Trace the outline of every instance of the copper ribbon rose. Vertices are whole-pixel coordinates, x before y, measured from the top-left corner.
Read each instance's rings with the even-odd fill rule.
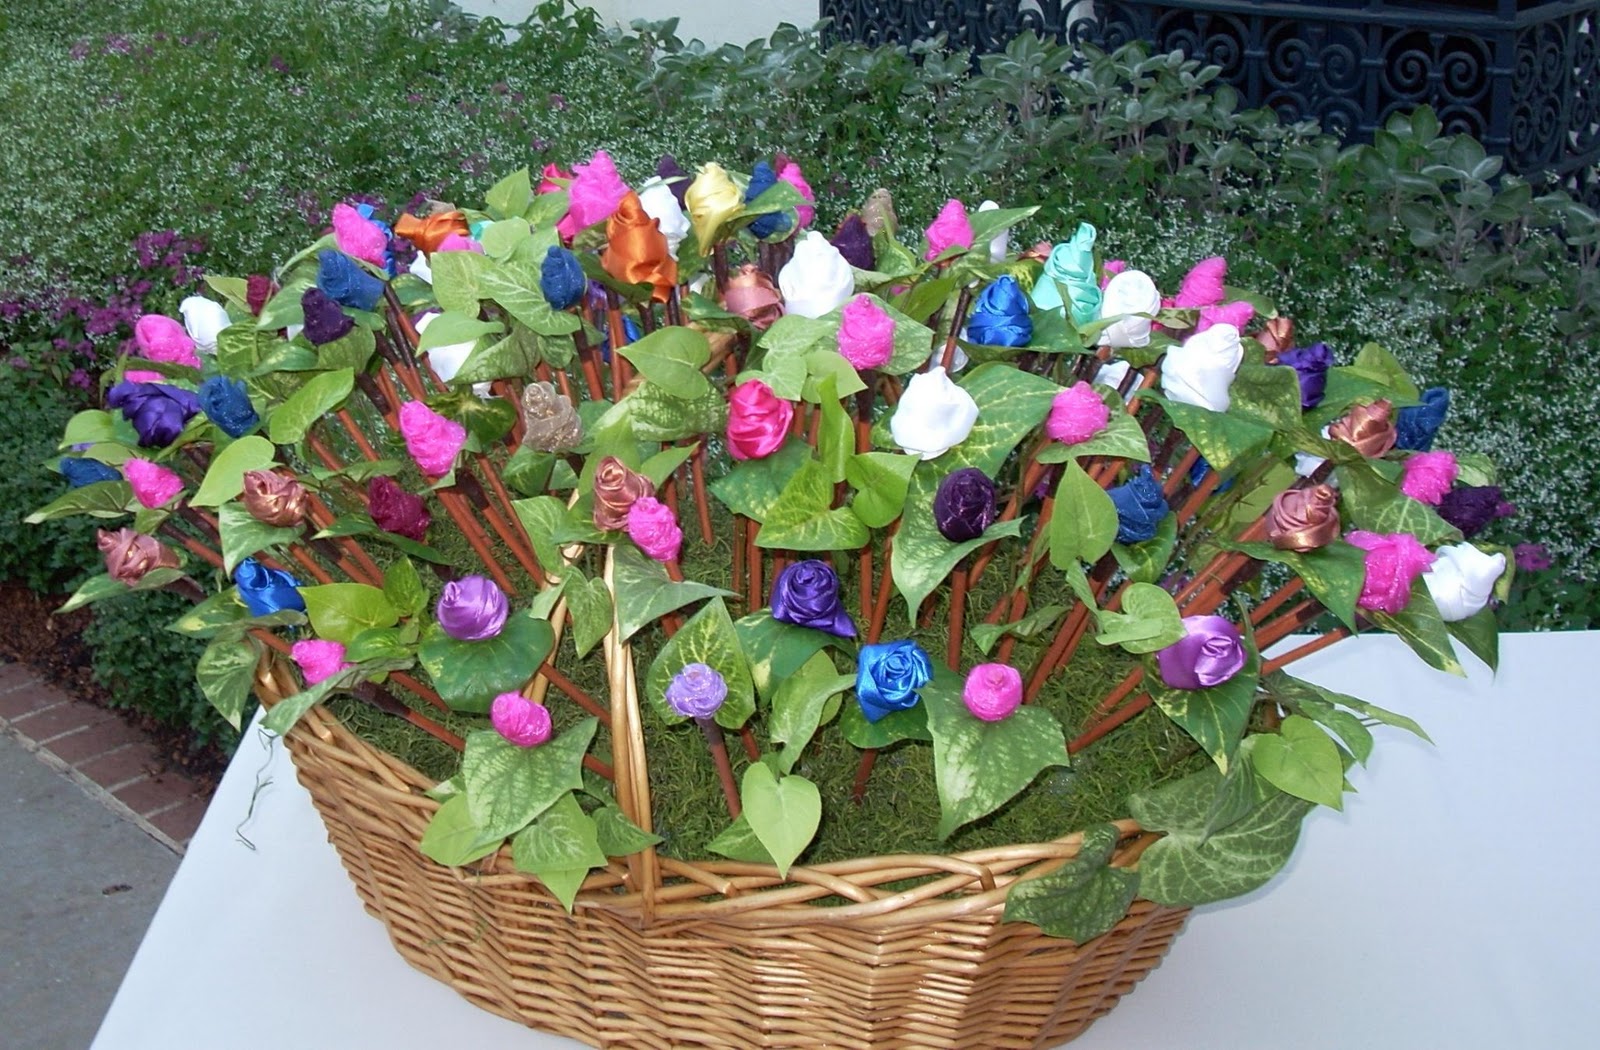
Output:
[[[524,446],[539,451],[555,453],[572,449],[581,441],[583,434],[581,422],[572,403],[549,382],[535,382],[524,388],[521,405],[524,430],[522,441]]]
[[[764,331],[783,315],[783,298],[779,293],[772,278],[753,264],[744,264],[728,280],[722,292],[721,298],[724,309],[742,316],[756,329]]]
[[[276,527],[290,527],[300,523],[306,514],[307,492],[297,480],[286,477],[269,470],[252,470],[244,473],[242,501],[248,512],[260,522]]]
[[[601,461],[595,473],[593,519],[597,527],[603,531],[616,531],[627,528],[629,509],[638,498],[655,495],[654,486],[648,478],[631,470],[614,456],[606,456]]]
[[[97,546],[104,556],[107,573],[113,578],[125,584],[132,585],[136,583],[152,570],[159,567],[178,568],[179,562],[176,553],[152,537],[141,534],[130,528],[122,528],[115,531],[99,530],[97,534]]]
[[[1396,443],[1396,430],[1391,411],[1391,401],[1380,399],[1370,404],[1353,406],[1345,416],[1329,426],[1329,437],[1342,441],[1354,448],[1365,458],[1376,458],[1390,451]]]
[[[1268,319],[1263,330],[1256,335],[1256,339],[1264,348],[1266,352],[1265,359],[1267,364],[1275,364],[1278,354],[1293,348],[1295,328],[1293,320],[1288,317],[1281,316]]]
[[[630,189],[607,220],[607,246],[601,256],[601,263],[606,272],[620,281],[630,284],[648,283],[653,286],[652,298],[664,303],[678,279],[677,263],[671,256],[666,236],[661,232],[658,221],[646,213],[637,194]]]
[[[1320,484],[1310,488],[1286,490],[1275,497],[1268,512],[1267,537],[1275,547],[1303,553],[1326,546],[1340,536],[1340,523],[1337,511],[1337,494],[1330,485]]]
[[[468,224],[463,214],[456,210],[442,210],[420,218],[407,212],[401,215],[394,227],[395,234],[408,240],[420,250],[429,254],[437,251],[442,241],[452,233],[466,238],[470,233]]]

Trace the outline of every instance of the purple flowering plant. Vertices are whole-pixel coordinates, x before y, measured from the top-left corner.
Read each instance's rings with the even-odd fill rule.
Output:
[[[570,909],[587,874],[519,837],[558,824],[594,832],[593,864],[655,848],[697,863],[790,866],[835,858],[848,825],[886,828],[900,803],[927,809],[885,852],[996,846],[1019,825],[1069,835],[1074,756],[1153,726],[1178,744],[1159,770],[1116,786],[1117,811],[1151,835],[1192,830],[1163,822],[1180,806],[1210,813],[1235,768],[1253,770],[1267,852],[1207,880],[1194,876],[1198,835],[1167,834],[1114,874],[1119,893],[1078,902],[1092,914],[1069,927],[1025,893],[1006,914],[1081,940],[1115,924],[1136,892],[1179,906],[1249,892],[1286,859],[1306,810],[1341,804],[1347,767],[1370,749],[1369,723],[1407,720],[1287,675],[1290,660],[1355,631],[1391,630],[1437,669],[1461,672],[1456,646],[1495,663],[1494,603],[1538,553],[1475,540],[1505,509],[1491,462],[1432,447],[1449,399],[1417,390],[1386,351],[1301,341],[1270,302],[1225,284],[1226,261],[1209,258],[1171,288],[1103,255],[1087,223],[1018,258],[1003,239],[1036,208],[969,208],[957,199],[897,237],[886,193],[822,228],[806,173],[785,156],[740,173],[711,162],[623,174],[604,151],[575,166],[516,171],[470,207],[417,198],[398,210],[370,201],[333,209],[333,229],[266,276],[209,279],[180,315],[99,359],[108,393],[62,434],[62,494],[32,520],[86,513],[131,531],[102,534],[109,570],[83,584],[69,605],[113,598],[149,580],[198,602],[172,629],[207,640],[197,679],[218,710],[237,721],[263,660],[281,662],[296,642],[338,645],[343,655],[290,696],[269,695],[265,725],[283,734],[336,695],[443,743],[453,755],[422,851],[443,865],[509,864],[535,876]],[[727,812],[708,833],[653,826],[611,786],[636,728],[649,767],[677,770],[659,812]],[[132,288],[113,306],[71,305],[84,338],[128,338],[147,308]],[[181,238],[141,239],[139,257],[193,279]],[[847,303],[881,352],[853,364],[841,341]],[[1269,658],[1270,647],[1307,631],[1319,637]]]

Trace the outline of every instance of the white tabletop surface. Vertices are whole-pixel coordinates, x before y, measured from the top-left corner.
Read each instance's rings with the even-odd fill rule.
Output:
[[[1467,681],[1432,673],[1391,638],[1364,638],[1340,644],[1297,665],[1295,673],[1413,716],[1430,732],[1436,747],[1381,727],[1371,766],[1354,771],[1344,813],[1316,810],[1284,875],[1245,899],[1198,909],[1163,965],[1074,1045],[1083,1050],[1262,1048],[1394,1050],[1600,1046],[1600,895],[1596,889],[1596,810],[1600,805],[1600,632],[1506,637],[1499,676],[1474,662]],[[377,921],[365,915],[280,744],[268,750],[252,729],[223,782],[93,1044],[93,1050],[342,1050],[436,1048],[555,1050],[580,1044],[525,1029],[478,1010],[400,960]]]

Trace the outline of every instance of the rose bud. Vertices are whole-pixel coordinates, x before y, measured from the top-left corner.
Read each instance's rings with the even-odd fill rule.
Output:
[[[576,256],[570,251],[558,245],[551,245],[547,250],[540,272],[540,290],[551,306],[558,310],[564,310],[579,302],[587,290],[588,281]]]
[[[815,216],[815,193],[803,174],[798,164],[779,154],[775,162],[778,180],[790,184],[807,203],[798,205],[795,208],[798,225],[802,228],[810,226]]]
[[[1143,465],[1127,483],[1107,490],[1118,516],[1117,543],[1132,544],[1148,541],[1156,536],[1161,522],[1170,511],[1160,483],[1155,479],[1148,465]]]
[[[994,521],[997,515],[995,482],[977,468],[961,468],[943,478],[933,500],[932,511],[939,533],[954,544],[979,538]]]
[[[855,370],[862,371],[880,368],[891,360],[894,350],[895,329],[893,319],[869,296],[861,295],[851,300],[841,311],[841,323],[837,338],[840,352]]]
[[[1110,419],[1110,408],[1087,382],[1081,381],[1055,395],[1045,426],[1046,434],[1052,439],[1069,445],[1083,443],[1105,429]]]
[[[249,277],[247,281],[246,304],[252,315],[259,315],[264,307],[279,290],[277,284],[265,275],[256,274]]]
[[[1161,296],[1153,280],[1142,271],[1123,269],[1110,277],[1103,290],[1098,319],[1120,318],[1101,331],[1098,345],[1116,348],[1140,348],[1149,345],[1154,316],[1161,310]]]
[[[819,232],[809,231],[795,243],[793,255],[778,273],[778,285],[784,299],[786,313],[819,319],[844,304],[854,292],[854,271],[837,249]]]
[[[1009,717],[1021,704],[1023,697],[1023,685],[1020,671],[1004,663],[985,663],[974,666],[969,673],[963,686],[962,699],[969,712],[979,719],[988,722],[997,722]]]
[[[126,461],[123,465],[124,474],[137,501],[146,508],[157,508],[165,505],[178,496],[184,487],[181,477],[167,468],[148,460],[134,458]]]
[[[314,685],[353,666],[345,660],[346,648],[343,644],[332,640],[309,639],[295,642],[291,648],[291,657],[300,668],[307,687]]]
[[[744,195],[744,203],[748,205],[754,202],[767,190],[776,185],[779,179],[769,162],[763,160],[756,162]],[[751,234],[761,240],[790,230],[792,223],[790,216],[783,211],[761,214],[747,227]]]
[[[1391,450],[1396,444],[1396,428],[1391,416],[1391,401],[1380,399],[1370,404],[1353,406],[1345,416],[1330,425],[1328,431],[1330,438],[1342,441],[1354,448],[1365,458],[1377,458]]]
[[[737,460],[760,459],[770,455],[783,445],[793,419],[794,407],[792,403],[776,396],[768,385],[759,380],[750,380],[735,387],[729,396],[729,414],[726,431],[726,441],[730,455]]]
[[[928,245],[923,258],[930,262],[954,248],[969,249],[973,246],[974,232],[962,201],[953,198],[946,201],[938,215],[924,233]]]
[[[858,655],[856,690],[858,704],[868,722],[876,722],[897,710],[909,710],[920,701],[919,689],[933,679],[932,665],[926,653],[913,641],[908,639],[889,643],[863,645]]]
[[[195,343],[184,327],[176,321],[163,315],[147,314],[139,318],[134,327],[134,341],[139,354],[149,360],[198,368],[202,366],[195,352]]]
[[[1265,348],[1267,364],[1279,363],[1276,356],[1294,347],[1295,324],[1291,318],[1284,316],[1269,318],[1261,332],[1257,334],[1256,339]]]
[[[869,237],[875,237],[881,232],[888,232],[892,237],[898,230],[898,219],[893,206],[892,196],[887,189],[880,187],[871,193],[861,209],[860,215]]]
[[[493,638],[501,633],[509,614],[509,604],[505,593],[492,581],[482,575],[470,575],[445,583],[434,610],[435,618],[444,633],[458,641],[475,642]]]
[[[1402,475],[1399,485],[1400,491],[1411,498],[1430,505],[1437,505],[1451,489],[1459,473],[1459,467],[1453,454],[1446,451],[1434,452],[1418,452],[1408,457],[1402,464]]]
[[[673,193],[680,208],[687,209],[686,194],[690,182],[688,174],[671,154],[664,154],[659,160],[656,169],[656,178],[660,179]]]
[[[217,427],[230,437],[237,438],[244,436],[259,424],[260,419],[253,407],[243,382],[218,375],[206,379],[200,386],[197,394],[202,411]]]
[[[580,231],[610,218],[629,191],[627,186],[618,173],[611,157],[605,150],[597,150],[589,162],[575,164],[573,180],[568,188],[569,200],[569,212],[557,223],[557,230],[563,239],[569,241]]]
[[[368,513],[378,527],[387,532],[423,543],[431,518],[423,498],[406,491],[390,477],[379,475],[370,480],[368,486]]]
[[[267,567],[253,557],[245,557],[234,570],[233,579],[238,588],[239,596],[252,617],[260,617],[286,610],[304,612],[306,608],[303,597],[299,592],[300,581],[286,571]]]
[[[1226,294],[1227,260],[1220,256],[1213,256],[1198,262],[1183,278],[1172,305],[1180,309],[1197,309],[1221,303]]]
[[[1320,484],[1310,488],[1286,490],[1274,498],[1267,515],[1267,538],[1276,548],[1304,553],[1323,547],[1340,537],[1340,524],[1337,508],[1337,494],[1331,486]]]
[[[724,309],[744,317],[756,329],[764,331],[784,314],[783,299],[777,290],[772,278],[753,264],[744,264],[730,277],[721,292],[721,303]]]
[[[704,254],[709,255],[720,231],[725,224],[740,214],[743,208],[743,195],[720,164],[708,163],[701,167],[696,177],[685,190],[685,203],[698,244]]]
[[[417,465],[425,475],[435,478],[449,474],[457,455],[466,442],[467,432],[463,425],[441,415],[422,402],[409,400],[399,407],[399,426],[408,451]]]
[[[838,637],[851,638],[856,637],[856,628],[841,600],[839,579],[833,567],[818,559],[806,559],[787,566],[774,580],[769,603],[774,621],[820,630]]]
[[[1506,570],[1506,556],[1502,553],[1487,554],[1470,543],[1441,546],[1437,551],[1437,560],[1422,577],[1445,623],[1452,623],[1466,619],[1480,611],[1488,604],[1496,583]]]
[[[121,528],[115,531],[97,530],[97,545],[104,557],[107,574],[124,584],[133,585],[152,570],[159,567],[179,568],[179,560],[175,553],[153,537],[141,534],[130,528]]]
[[[394,234],[408,240],[424,253],[431,253],[438,250],[440,243],[451,234],[468,236],[471,232],[464,216],[459,210],[448,209],[433,212],[425,217],[420,218],[409,213],[403,213],[395,224]]]
[[[1032,300],[1040,310],[1053,311],[1069,309],[1072,322],[1080,327],[1090,324],[1099,317],[1102,297],[1092,253],[1098,232],[1091,224],[1081,222],[1071,239],[1054,247],[1045,262],[1043,272],[1033,287]]]
[[[1214,687],[1228,681],[1244,667],[1249,660],[1239,631],[1229,620],[1218,616],[1186,616],[1181,621],[1186,634],[1180,641],[1160,650],[1157,655],[1158,667],[1161,679],[1170,689],[1195,690]]]
[[[520,748],[532,748],[546,743],[554,733],[550,712],[546,707],[515,692],[506,692],[495,697],[490,706],[490,720],[493,728],[504,739]]]
[[[182,300],[179,306],[186,332],[194,343],[197,351],[208,354],[215,353],[220,332],[230,326],[232,322],[225,307],[211,299],[201,296],[189,296]]]
[[[1032,337],[1033,328],[1029,312],[1029,299],[1011,275],[1002,275],[989,285],[978,297],[967,319],[967,338],[976,343],[993,346],[1020,347],[1028,345]]]
[[[1328,372],[1334,361],[1331,349],[1324,343],[1319,342],[1308,347],[1288,349],[1277,354],[1276,365],[1292,367],[1296,371],[1301,391],[1301,406],[1303,410],[1314,408],[1322,402],[1325,392]]]
[[[522,444],[530,449],[552,453],[564,452],[577,446],[583,438],[583,429],[574,405],[549,382],[534,382],[524,388],[521,405],[524,428]]]
[[[1432,387],[1423,391],[1418,405],[1400,409],[1396,419],[1396,447],[1413,450],[1427,451],[1431,449],[1436,436],[1447,415],[1450,402],[1449,390],[1442,387]]]
[[[630,539],[649,557],[663,563],[676,561],[681,551],[683,534],[672,508],[651,496],[642,496],[629,507],[626,526]]]
[[[840,223],[830,241],[833,245],[853,268],[863,270],[873,270],[876,264],[875,253],[871,235],[859,214],[851,213]]]
[[[296,526],[305,519],[308,496],[306,490],[298,481],[270,470],[252,470],[243,473],[243,490],[241,500],[245,508],[255,519],[269,525],[282,528]]]
[[[1180,346],[1168,351],[1161,363],[1161,387],[1168,399],[1217,412],[1226,412],[1231,405],[1230,388],[1243,359],[1243,350],[1238,329],[1232,325],[1218,324],[1201,333],[1192,335]]]
[[[658,222],[644,211],[637,194],[630,190],[622,198],[606,223],[607,246],[601,255],[601,264],[608,274],[626,284],[650,283],[654,302],[665,302],[678,280],[677,264],[669,249],[668,241],[659,228]]]
[[[1502,490],[1497,486],[1457,486],[1445,495],[1438,504],[1437,510],[1441,518],[1461,531],[1465,538],[1470,539],[1482,531],[1492,521],[1501,516],[1503,497]]]
[[[597,528],[608,532],[627,528],[629,510],[638,499],[656,494],[653,483],[643,475],[632,471],[614,456],[606,456],[601,461],[594,476],[594,500],[593,519]]]
[[[676,260],[679,247],[691,229],[689,219],[673,189],[658,177],[653,177],[642,184],[638,192],[640,204],[645,214],[655,221],[666,240],[668,252],[672,259]]]
[[[332,249],[325,249],[318,254],[319,266],[316,286],[330,298],[342,305],[365,311],[373,311],[383,294],[384,282],[370,274],[348,255]]]
[[[966,439],[978,420],[978,406],[969,393],[951,381],[943,367],[935,367],[911,376],[890,420],[891,437],[902,450],[919,456],[924,460],[934,459]]]
[[[1357,607],[1395,615],[1402,611],[1409,602],[1412,585],[1416,578],[1432,566],[1436,558],[1410,533],[1380,534],[1358,530],[1348,534],[1345,539],[1352,545],[1367,552],[1365,560],[1365,576]]]
[[[201,410],[197,394],[169,384],[134,382],[125,380],[114,385],[107,394],[105,403],[108,409],[118,410],[133,427],[141,447],[166,447],[179,436],[190,419]]]
[[[665,690],[665,698],[669,706],[682,717],[698,719],[711,718],[726,700],[728,688],[724,677],[712,667],[699,662],[688,664],[672,678]]]

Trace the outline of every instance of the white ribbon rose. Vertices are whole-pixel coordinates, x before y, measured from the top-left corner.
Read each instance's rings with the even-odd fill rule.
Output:
[[[434,347],[426,351],[427,362],[442,382],[449,383],[454,379],[475,347],[475,342],[469,341]],[[430,312],[417,321],[415,325],[419,338],[440,314]],[[492,384],[484,382],[473,384],[473,393],[481,398],[489,398]]]
[[[1169,350],[1162,362],[1162,391],[1170,400],[1219,412],[1227,412],[1231,402],[1229,389],[1243,358],[1239,329],[1224,322],[1191,337],[1180,346]]]
[[[1119,348],[1146,347],[1150,342],[1152,318],[1161,309],[1161,295],[1153,280],[1145,273],[1135,270],[1126,270],[1113,276],[1103,290],[1099,318],[1104,319],[1121,316],[1122,318],[1101,331],[1098,345]]]
[[[901,449],[927,460],[935,458],[966,439],[978,420],[978,408],[971,395],[951,381],[942,366],[916,373],[905,389],[890,421],[891,436]]]
[[[854,276],[850,265],[821,232],[810,231],[796,244],[792,258],[779,272],[778,284],[785,301],[785,312],[818,319],[841,306],[854,294]]]
[[[989,250],[991,263],[999,263],[1004,262],[1009,252],[1010,236],[1009,229],[1002,231],[989,241]],[[976,208],[978,212],[982,212],[999,210],[999,206],[994,200],[986,200]]]
[[[1463,543],[1438,548],[1436,561],[1422,577],[1445,622],[1457,622],[1474,615],[1487,605],[1495,584],[1506,570],[1506,559],[1503,553],[1487,554],[1471,544]]]
[[[179,308],[186,331],[199,352],[215,354],[219,332],[233,323],[224,306],[204,296],[188,296],[180,303]]]
[[[410,274],[431,285],[432,281],[432,272],[425,253],[419,250],[414,258],[407,266],[407,270]]]
[[[669,253],[673,259],[677,259],[679,246],[691,229],[690,219],[680,205],[670,186],[659,177],[652,177],[642,184],[638,192],[642,209],[650,217],[657,220],[659,229],[667,241]]]

